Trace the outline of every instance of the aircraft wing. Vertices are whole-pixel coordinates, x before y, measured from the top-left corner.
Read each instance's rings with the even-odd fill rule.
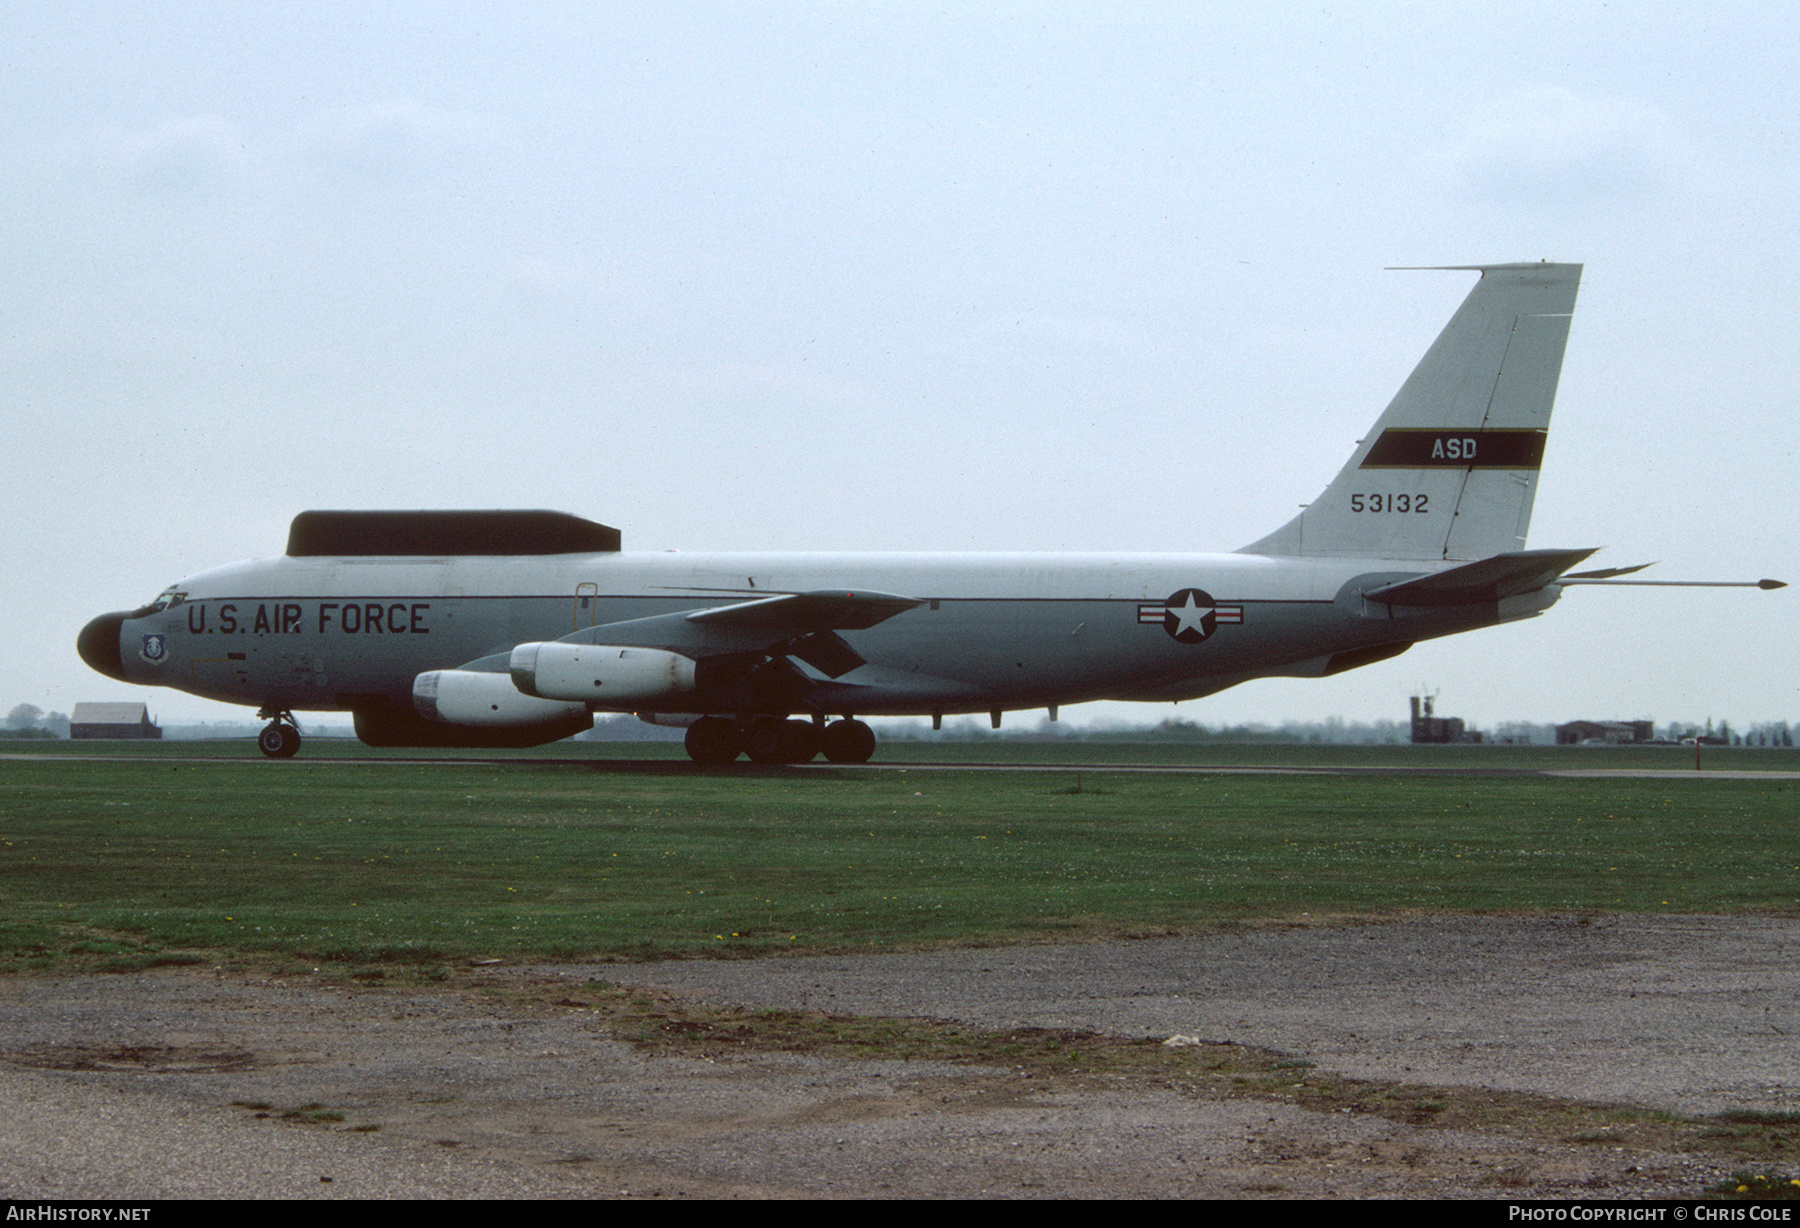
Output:
[[[1578,550],[1536,550],[1504,553],[1438,573],[1377,588],[1362,594],[1367,600],[1390,604],[1414,606],[1451,606],[1492,602],[1542,588],[1594,553],[1594,549]]]
[[[882,592],[851,590],[829,590],[780,595],[695,611],[683,616],[688,623],[704,630],[727,632],[734,638],[746,635],[758,637],[765,652],[796,657],[834,679],[867,663],[836,631],[866,629],[921,604],[920,600]]]
[[[784,635],[817,631],[863,630],[921,604],[921,600],[882,592],[851,590],[830,590],[776,595],[730,605],[697,610],[681,616],[691,623],[744,630],[757,629]]]
[[[796,657],[834,679],[866,663],[837,632],[867,629],[924,603],[920,599],[869,590],[820,590],[772,595],[741,602],[599,625],[560,638],[567,643],[654,647],[700,659],[746,653]]]

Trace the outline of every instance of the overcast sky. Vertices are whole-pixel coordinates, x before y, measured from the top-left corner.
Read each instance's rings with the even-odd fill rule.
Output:
[[[0,3],[0,468],[7,500],[0,706],[143,698],[163,721],[248,715],[170,691],[123,687],[85,669],[73,641],[89,616],[139,604],[187,573],[280,550],[295,511],[337,507],[552,507],[620,527],[628,550],[1230,550],[1262,536],[1322,490],[1471,286],[1470,273],[1382,271],[1385,266],[1547,259],[1587,263],[1531,534],[1532,547],[1604,547],[1595,565],[1660,561],[1658,579],[1800,579],[1795,508],[1800,16],[1768,4],[1195,5],[1061,4],[227,5]],[[1333,680],[1259,682],[1180,706],[1106,711],[1204,721],[1399,717],[1420,685],[1471,722],[1651,717],[1800,720],[1795,591],[1585,589],[1533,622],[1452,638]]]

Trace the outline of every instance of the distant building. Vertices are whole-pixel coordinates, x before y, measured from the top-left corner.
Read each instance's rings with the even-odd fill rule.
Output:
[[[1625,745],[1651,742],[1654,738],[1653,721],[1611,722],[1575,721],[1556,726],[1556,740],[1558,745],[1579,745],[1585,743],[1598,743],[1612,745]]]
[[[163,731],[149,719],[146,705],[141,703],[77,703],[70,721],[69,734],[70,739],[160,739]]]
[[[1433,715],[1434,696],[1412,696],[1411,701],[1411,742],[1415,744],[1466,744],[1481,743],[1484,739],[1481,733],[1467,730],[1462,718],[1439,718]]]

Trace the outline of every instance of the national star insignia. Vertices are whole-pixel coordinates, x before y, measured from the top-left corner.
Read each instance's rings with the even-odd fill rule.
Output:
[[[1200,642],[1212,634],[1219,623],[1238,624],[1242,622],[1242,605],[1220,605],[1204,590],[1188,588],[1179,590],[1162,603],[1143,603],[1138,606],[1138,620],[1140,624],[1159,623],[1178,643],[1191,644]]]

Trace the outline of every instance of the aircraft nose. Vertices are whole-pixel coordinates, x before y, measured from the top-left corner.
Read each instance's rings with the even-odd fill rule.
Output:
[[[80,632],[77,642],[77,650],[83,661],[96,671],[117,681],[127,681],[123,670],[120,642],[122,625],[130,612],[113,612],[94,618]]]

